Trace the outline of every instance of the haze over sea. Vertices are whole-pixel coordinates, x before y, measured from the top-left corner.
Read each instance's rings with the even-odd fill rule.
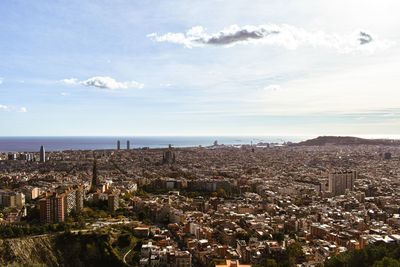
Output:
[[[38,151],[41,145],[44,145],[47,151],[76,150],[88,150],[111,149],[116,149],[117,140],[121,140],[121,149],[126,149],[126,140],[130,140],[131,148],[139,148],[143,147],[156,148],[165,148],[170,144],[175,147],[183,147],[210,146],[217,140],[219,144],[229,145],[256,144],[262,142],[270,143],[297,142],[309,138],[304,136],[215,136],[142,136],[138,137],[132,136],[117,136],[95,137],[86,137],[0,137],[0,152],[29,152]]]

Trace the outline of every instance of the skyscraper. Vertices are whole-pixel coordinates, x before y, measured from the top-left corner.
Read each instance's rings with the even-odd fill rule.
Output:
[[[46,161],[45,150],[44,146],[42,145],[40,148],[40,162],[44,163]]]
[[[44,198],[39,201],[40,215],[40,222],[43,224],[52,222],[52,216],[51,210],[52,212],[51,206],[51,202],[50,198]]]
[[[346,171],[344,172],[333,172],[329,173],[328,183],[329,190],[332,194],[334,196],[341,195],[345,194],[346,189],[353,190],[354,184],[355,179],[356,180],[357,176],[357,172],[355,171]]]
[[[117,150],[120,150],[120,140],[118,140],[117,143]]]
[[[82,210],[84,206],[84,202],[85,194],[84,190],[82,186],[78,186],[78,187],[75,192],[76,196],[76,211],[78,211],[78,212]]]
[[[175,163],[176,159],[175,154],[172,150],[172,146],[170,143],[168,150],[164,152],[163,153],[163,158],[162,163],[165,164],[171,164]]]
[[[130,142],[131,141],[127,140],[127,150],[130,150]]]

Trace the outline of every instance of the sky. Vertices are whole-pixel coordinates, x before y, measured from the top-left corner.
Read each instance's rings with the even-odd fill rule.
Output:
[[[0,135],[5,136],[184,135],[303,135],[331,135],[400,136],[400,21],[398,15],[400,0],[329,0],[251,0],[179,0],[113,0],[34,0],[2,0],[0,6]]]

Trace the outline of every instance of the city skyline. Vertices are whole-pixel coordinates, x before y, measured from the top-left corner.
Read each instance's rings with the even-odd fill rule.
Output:
[[[228,4],[224,1],[148,1],[144,2],[118,1],[112,4],[105,1],[70,1],[66,3],[47,1],[5,1],[0,6],[1,57],[0,66],[0,128],[2,136],[186,136],[220,135],[224,136],[321,135],[396,136],[400,129],[399,117],[400,113],[397,70],[400,66],[399,27],[396,11],[400,5],[397,1],[342,1],[328,2],[306,1],[300,3],[283,1],[235,1]]]

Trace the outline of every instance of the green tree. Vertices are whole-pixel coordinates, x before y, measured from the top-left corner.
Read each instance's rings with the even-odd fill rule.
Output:
[[[280,243],[284,240],[284,234],[280,232],[276,233],[273,234],[273,239]]]
[[[392,258],[386,257],[385,256],[382,260],[375,262],[374,267],[400,267],[400,261]]]
[[[305,255],[302,249],[302,247],[300,243],[298,242],[294,242],[287,247],[287,252],[289,259],[293,259],[296,263],[301,263],[305,261]]]
[[[119,247],[123,248],[129,246],[131,243],[131,236],[128,234],[123,234],[118,236],[117,243],[118,247]]]
[[[278,265],[276,261],[274,260],[276,259],[267,259],[263,265],[265,267],[277,267]]]

